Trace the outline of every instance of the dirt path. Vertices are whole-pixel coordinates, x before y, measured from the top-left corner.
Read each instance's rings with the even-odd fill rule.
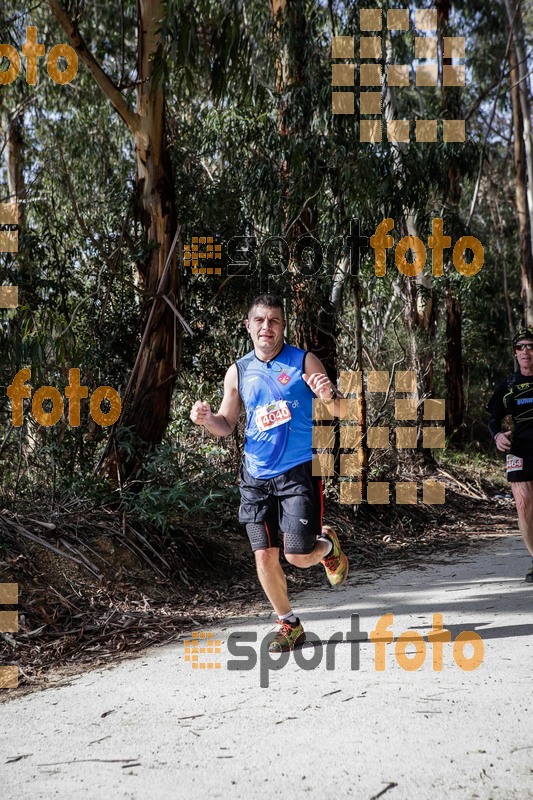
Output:
[[[533,614],[533,587],[522,581],[530,561],[519,537],[488,538],[485,546],[458,558],[409,569],[392,568],[354,577],[340,590],[305,591],[293,603],[309,634],[313,631],[321,645],[307,646],[276,670],[262,639],[272,627],[272,618],[237,619],[209,632],[221,641],[221,654],[199,653],[199,661],[220,662],[220,667],[193,669],[185,657],[185,642],[152,649],[115,667],[80,674],[65,685],[13,699],[0,705],[0,762],[2,766],[2,796],[10,800],[139,798],[271,798],[283,793],[302,798],[424,799],[469,798],[493,800],[533,798],[533,739],[531,695]],[[404,669],[395,655],[398,644],[386,642],[387,630],[373,637],[381,641],[347,642],[347,633],[355,631],[357,613],[361,631],[371,633],[382,616],[391,612],[394,640],[409,628],[424,636],[425,661],[416,672]],[[427,643],[435,614],[441,614],[453,640],[464,631],[478,632],[477,644]],[[483,662],[474,670],[463,669],[454,661],[479,654],[483,647]],[[442,671],[433,670],[433,658],[441,647]],[[385,670],[376,671],[376,656],[384,652]],[[325,645],[335,632],[342,643]],[[317,661],[314,670],[303,658]]]

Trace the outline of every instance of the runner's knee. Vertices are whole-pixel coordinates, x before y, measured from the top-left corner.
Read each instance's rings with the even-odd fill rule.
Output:
[[[279,563],[279,548],[270,547],[270,548],[259,549],[254,552],[256,564],[258,570],[267,571],[274,566]]]
[[[515,496],[515,500],[518,513],[522,515],[526,515],[533,513],[533,498],[528,495],[519,495]]]
[[[302,568],[308,567],[312,565],[309,561],[309,553],[305,554],[301,554],[289,553],[285,552],[285,557],[288,562],[294,566]]]
[[[518,485],[517,488],[513,487],[513,492],[517,510],[520,515],[525,516],[533,513],[533,493],[529,488],[523,487],[518,488]]]

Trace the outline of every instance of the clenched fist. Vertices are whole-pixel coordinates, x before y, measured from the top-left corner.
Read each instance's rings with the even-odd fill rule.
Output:
[[[321,373],[313,373],[311,374],[303,373],[303,379],[318,398],[325,399],[329,399],[335,396],[333,386],[328,376]]]
[[[190,414],[190,418],[193,423],[199,425],[206,425],[206,424],[212,416],[211,408],[208,402],[204,401],[196,401],[191,410]]]

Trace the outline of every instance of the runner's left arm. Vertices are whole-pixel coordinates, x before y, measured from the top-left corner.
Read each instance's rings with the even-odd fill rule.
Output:
[[[312,353],[307,353],[305,357],[303,378],[307,384],[318,398],[323,400],[328,403],[328,408],[332,409],[332,413],[336,416],[340,418],[344,417],[345,412],[340,401],[340,394],[328,376],[324,366],[320,360]]]

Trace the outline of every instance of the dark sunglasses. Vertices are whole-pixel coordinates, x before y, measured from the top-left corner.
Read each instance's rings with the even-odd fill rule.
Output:
[[[526,350],[528,351],[532,351],[533,349],[533,343],[523,343],[515,345],[515,350],[520,351]]]

